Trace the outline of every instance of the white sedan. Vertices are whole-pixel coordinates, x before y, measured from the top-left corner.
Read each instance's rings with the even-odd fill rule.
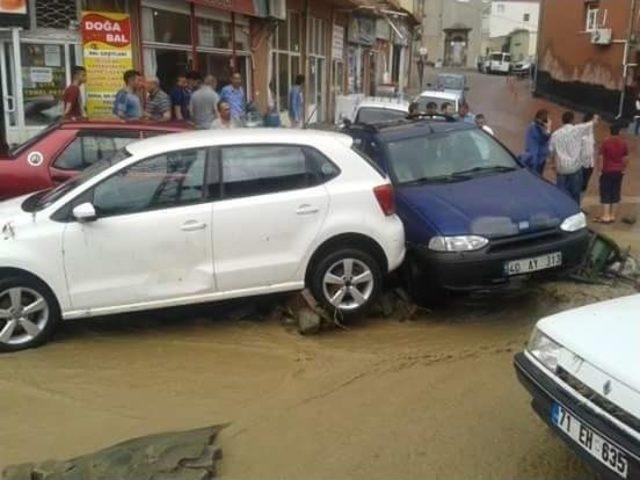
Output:
[[[320,304],[348,315],[366,310],[380,290],[383,275],[399,266],[405,254],[403,225],[394,212],[394,193],[386,176],[351,148],[351,137],[326,131],[266,130],[203,131],[158,137],[127,146],[108,161],[99,161],[76,178],[52,190],[0,203],[0,350],[13,351],[40,345],[48,339],[62,319],[71,319],[199,303],[310,288]]]
[[[515,357],[515,367],[519,379],[533,397],[532,407],[574,451],[594,467],[603,478],[623,479],[640,477],[640,294],[568,311],[542,320],[536,326],[526,350]]]

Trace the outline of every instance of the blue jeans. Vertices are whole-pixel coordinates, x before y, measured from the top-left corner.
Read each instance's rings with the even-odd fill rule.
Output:
[[[581,169],[576,172],[571,174],[558,174],[557,176],[556,185],[574,199],[576,203],[580,204],[582,188],[583,188],[583,173]]]

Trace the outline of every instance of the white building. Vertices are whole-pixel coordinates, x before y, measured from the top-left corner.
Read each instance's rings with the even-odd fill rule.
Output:
[[[540,6],[540,0],[493,0],[488,20],[488,34],[490,43],[494,49],[501,49],[507,51],[511,51],[512,55],[517,52],[517,57],[528,57],[533,58],[536,54],[537,40]],[[504,48],[496,48],[501,44]]]

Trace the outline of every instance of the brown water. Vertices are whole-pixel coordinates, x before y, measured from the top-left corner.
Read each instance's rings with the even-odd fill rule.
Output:
[[[0,465],[83,454],[129,438],[157,432],[228,423],[219,440],[224,452],[222,475],[228,478],[546,478],[591,478],[581,464],[530,411],[528,397],[515,379],[511,363],[513,354],[521,349],[536,318],[550,312],[628,291],[560,284],[509,298],[462,302],[454,307],[424,315],[411,321],[372,319],[314,337],[304,338],[274,321],[222,321],[210,317],[207,309],[168,312],[66,324],[56,340],[42,349],[1,356],[0,363],[0,413]]]

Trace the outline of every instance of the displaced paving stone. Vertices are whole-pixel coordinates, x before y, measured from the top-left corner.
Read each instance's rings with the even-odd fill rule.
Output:
[[[209,427],[204,429],[182,432],[177,432],[153,435],[128,441],[95,453],[83,456],[66,462],[52,461],[24,464],[5,468],[1,480],[192,480],[209,480],[215,478],[217,470],[217,462],[222,458],[222,452],[215,442],[218,434],[222,427]]]

